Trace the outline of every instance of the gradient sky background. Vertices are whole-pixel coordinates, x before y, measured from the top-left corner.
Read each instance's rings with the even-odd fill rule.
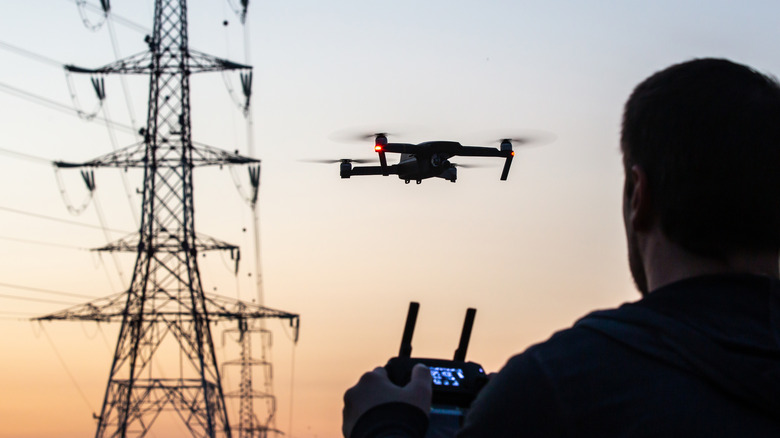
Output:
[[[633,87],[648,75],[675,62],[706,56],[726,57],[770,73],[779,73],[780,5],[773,1],[471,1],[267,0],[250,2],[248,40],[227,0],[197,0],[189,3],[191,48],[254,65],[254,134],[256,155],[263,160],[261,198],[262,260],[267,306],[301,314],[301,339],[294,349],[282,324],[272,321],[275,386],[279,408],[277,426],[293,437],[340,437],[341,394],[363,373],[397,353],[409,300],[422,303],[414,343],[415,356],[451,357],[467,306],[478,309],[468,357],[495,372],[511,356],[591,311],[638,298],[628,273],[620,212],[622,174],[618,144],[621,106]],[[51,164],[4,152],[0,161],[0,395],[0,437],[90,436],[96,426],[91,414],[100,410],[118,326],[76,322],[32,323],[25,320],[89,300],[19,288],[47,289],[97,298],[126,289],[135,255],[99,256],[87,250],[124,235],[37,217],[41,215],[96,225],[100,210],[111,229],[132,231],[140,196],[125,197],[120,170],[96,169],[97,199],[79,218],[68,215]],[[52,64],[0,47],[0,148],[51,160],[84,161],[111,151],[111,138],[104,124],[83,120],[8,92],[8,85],[72,107],[65,75],[56,62],[97,68],[117,58],[107,27],[93,32],[84,27],[74,0],[5,1],[0,16],[0,41],[55,60]],[[338,178],[338,166],[302,163],[306,159],[374,157],[372,142],[337,143],[332,135],[347,129],[397,133],[390,141],[454,140],[476,145],[507,136],[550,132],[556,141],[518,149],[508,181],[500,182],[500,160],[471,158],[452,161],[490,167],[460,170],[456,185],[439,179],[406,185],[395,177]],[[200,232],[242,246],[243,260],[237,277],[228,256],[210,253],[199,261],[206,290],[246,300],[253,298],[252,279],[251,215],[227,169],[200,169],[195,174],[196,226]],[[201,74],[192,79],[193,134],[198,142],[246,153],[246,125],[220,74]],[[126,105],[120,78],[111,76],[106,79],[110,118],[141,127],[145,122],[147,77],[126,78],[132,104]],[[113,13],[150,29],[153,9],[152,0],[113,0]],[[114,20],[113,27],[122,57],[144,50],[143,32]],[[96,104],[86,76],[72,76],[81,106],[90,111]],[[61,172],[71,200],[77,205],[86,194],[76,171]],[[221,348],[222,324],[213,331],[222,359],[229,359],[230,347]],[[141,184],[141,173],[130,171],[125,175],[132,192]],[[130,145],[134,136],[116,131],[116,146]],[[229,82],[238,90],[238,76],[228,75]],[[245,169],[234,174],[247,185]]]

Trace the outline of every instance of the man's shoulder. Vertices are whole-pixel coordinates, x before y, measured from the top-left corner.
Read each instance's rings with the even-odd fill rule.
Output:
[[[507,366],[526,361],[534,361],[546,366],[558,361],[565,361],[571,368],[573,358],[577,358],[577,363],[589,360],[598,360],[600,352],[624,351],[625,347],[615,342],[610,334],[621,330],[624,328],[610,324],[603,324],[605,320],[619,320],[642,306],[637,303],[628,303],[615,308],[595,311],[588,314],[579,319],[570,327],[558,331],[546,340],[530,346],[524,352],[517,354],[510,359]]]
[[[514,436],[521,431],[536,431],[529,436],[570,436],[579,420],[594,403],[599,404],[607,386],[613,388],[628,384],[635,377],[627,363],[635,359],[631,358],[634,353],[596,332],[576,325],[570,328],[557,332],[548,340],[532,346],[525,351],[510,358],[500,372],[493,376],[473,405],[462,436],[487,436],[486,431],[492,436]]]
[[[772,377],[779,367],[776,342],[770,335],[774,319],[769,317],[767,294],[731,293],[738,288],[718,278],[677,285],[672,290],[612,309],[592,312],[568,328],[512,357],[480,395],[468,420],[468,436],[485,436],[483,430],[502,432],[489,436],[518,436],[519,431],[543,430],[538,436],[778,436],[777,411],[780,406],[777,380]],[[696,416],[700,412],[713,412],[713,418]]]
[[[545,378],[555,381],[566,380],[570,378],[579,378],[584,374],[592,373],[603,374],[606,368],[615,365],[614,360],[622,362],[639,359],[633,351],[625,345],[616,341],[606,333],[591,328],[590,324],[597,324],[599,320],[595,317],[602,311],[587,315],[571,327],[558,331],[545,341],[532,345],[523,352],[511,357],[501,372],[512,374],[522,370],[522,374],[533,372],[543,374]],[[609,312],[619,312],[619,308]],[[607,327],[608,332],[614,329]],[[613,358],[608,362],[606,358]]]

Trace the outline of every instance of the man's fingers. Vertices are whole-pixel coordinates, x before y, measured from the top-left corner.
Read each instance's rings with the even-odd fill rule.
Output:
[[[390,385],[386,372],[383,367],[377,367],[373,371],[364,373],[360,378],[357,384],[345,392],[344,397],[344,406],[342,412],[343,421],[342,426],[342,431],[345,437],[349,437],[356,422],[364,412],[376,405],[383,403],[383,399],[377,397],[377,395],[384,393],[386,385]]]
[[[414,366],[412,370],[410,383],[421,384],[421,385],[430,386],[432,383],[432,379],[429,368],[423,364],[419,363]]]
[[[383,367],[377,367],[372,371],[380,377],[385,379],[389,379],[386,369]]]
[[[363,384],[367,382],[374,382],[383,380],[387,380],[387,373],[383,367],[376,367],[373,371],[364,373],[358,381],[358,385]]]
[[[349,437],[356,423],[363,414],[372,408],[386,403],[397,402],[405,403],[419,408],[427,414],[430,410],[432,394],[432,380],[429,369],[421,364],[417,364],[412,370],[410,383],[402,388],[391,382],[384,367],[377,367],[372,371],[363,374],[356,385],[346,391],[344,395],[344,399],[342,431],[345,437]]]

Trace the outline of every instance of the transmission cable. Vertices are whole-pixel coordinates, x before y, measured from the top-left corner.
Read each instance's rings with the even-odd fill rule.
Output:
[[[121,16],[112,11],[110,14],[111,18],[118,23],[123,25],[136,31],[140,33],[149,33],[152,31],[148,27],[137,23],[127,18]],[[96,12],[103,13],[105,9],[101,6],[98,6],[87,2],[83,0],[66,0],[72,3],[76,3],[78,5],[82,2],[85,9],[90,9]]]
[[[75,0],[80,16],[81,16],[82,22],[87,29],[93,32],[97,32],[108,20],[108,15],[109,9],[107,0],[101,0],[102,8],[103,18],[100,22],[96,23],[92,23],[87,16],[85,8],[86,4],[86,0]]]
[[[37,213],[29,212],[8,207],[0,206],[0,211],[5,211],[28,216],[64,223],[72,225],[91,228],[96,229],[103,229],[104,227],[97,225],[89,224],[76,221],[49,216]],[[125,230],[120,230],[116,229],[106,228],[106,229],[110,231],[119,233],[128,234],[129,232]]]
[[[15,242],[31,244],[62,248],[69,249],[74,249],[82,251],[90,251],[90,249],[88,248],[71,245],[61,244],[28,239],[24,239],[15,237],[5,236],[0,235],[0,240],[12,241]]]
[[[106,220],[101,205],[96,197],[94,204],[96,213],[102,229],[107,244],[110,244],[112,239],[111,238],[108,227],[106,225]],[[127,284],[125,277],[124,272],[118,259],[117,253],[114,251],[110,251],[110,254],[118,274],[121,284]]]
[[[91,173],[86,173],[82,172],[82,177],[87,185],[89,192],[81,205],[77,207],[72,204],[68,195],[58,167],[52,161],[36,156],[32,155],[0,148],[0,152],[18,158],[43,164],[44,163],[54,165],[55,179],[57,183],[60,194],[69,212],[74,215],[79,215],[88,206],[94,195],[94,178]]]
[[[119,172],[125,193],[125,195],[130,207],[136,227],[140,226],[140,215],[135,204],[129,182],[125,172]],[[112,149],[115,153],[120,149],[113,129],[107,125],[107,131],[108,131]],[[103,112],[107,120],[111,118],[109,114],[107,106],[103,106]],[[130,122],[135,126],[134,119]],[[125,99],[129,102],[129,97]]]
[[[288,431],[289,436],[293,436],[292,432],[293,422],[294,400],[294,388],[295,366],[296,352],[297,344],[293,344],[291,355],[290,388],[289,420]]]
[[[112,120],[104,101],[106,96],[104,83],[102,77],[92,79],[92,84],[99,100],[96,108],[91,111],[85,111],[81,106],[73,81],[72,76],[64,64],[53,59],[7,43],[0,41],[0,46],[16,53],[51,65],[60,67],[65,69],[66,81],[73,106],[77,115],[81,118],[88,121],[93,120],[102,108],[105,121]],[[120,79],[131,123],[131,131],[139,135],[125,76],[120,74]],[[136,225],[140,224],[139,214],[133,201],[129,183],[126,175],[122,172],[121,177],[124,188]],[[57,180],[69,211],[78,215],[86,206],[91,198],[86,199],[81,207],[72,207],[66,198],[59,174]],[[119,148],[115,133],[111,124],[106,123],[112,150],[116,152]],[[121,58],[116,37],[112,27],[109,21],[110,37],[116,59]],[[108,9],[107,0],[104,4],[104,8]]]
[[[17,54],[49,65],[61,68],[65,71],[66,82],[68,86],[68,90],[73,106],[72,107],[41,97],[6,84],[0,84],[6,91],[31,100],[37,103],[42,103],[60,110],[64,108],[69,112],[73,112],[82,119],[90,121],[97,117],[97,113],[102,105],[105,94],[104,88],[102,84],[102,79],[93,80],[93,84],[100,100],[97,109],[90,112],[82,110],[71,75],[65,64],[52,58],[45,56],[6,42],[0,41],[0,47]],[[112,121],[107,117],[98,120],[104,121],[107,127],[111,126],[124,129],[138,135],[138,130],[135,125],[132,110],[130,116],[133,123],[128,127]],[[111,37],[114,47],[114,51],[118,58],[118,49],[116,46],[115,37]],[[126,97],[126,101],[130,101],[126,87],[123,82],[123,87]]]
[[[93,199],[98,218],[108,243],[110,243],[105,217],[97,200],[94,196],[95,186],[92,171],[86,173],[82,170],[82,176],[89,191],[84,201],[78,207],[71,203],[61,176],[59,168],[55,165],[55,175],[61,196],[69,212],[75,215],[81,214]],[[99,100],[97,108],[92,113],[82,110],[70,72],[65,68],[68,90],[77,115],[86,120],[94,119],[102,107],[106,120],[111,120],[107,109],[103,104],[105,97],[104,83],[102,78],[92,78],[92,84]],[[65,67],[62,63],[46,57],[7,43],[0,42],[2,47],[27,57],[56,66]],[[121,176],[126,195],[137,227],[140,222],[139,216],[135,207],[126,174],[122,173]],[[116,137],[111,125],[106,123],[113,151],[118,151]],[[116,254],[112,253],[112,259],[117,270],[121,283],[125,282],[124,273],[118,261]],[[111,38],[115,54],[119,58],[119,52],[115,36],[111,31]],[[107,0],[101,0],[106,17],[109,9]],[[128,105],[130,100],[123,81],[123,87]],[[27,159],[33,158],[24,154],[14,154]],[[132,107],[128,106],[131,117],[134,123]],[[132,130],[138,132],[133,125]],[[109,25],[110,30],[114,29]]]
[[[48,333],[43,324],[39,322],[39,326],[41,327],[41,331],[44,335],[49,343],[63,368],[83,400],[91,412],[96,418],[96,411],[89,400],[79,384],[65,362]]]
[[[66,305],[71,306],[78,303],[54,300],[39,298],[21,296],[4,294],[0,294],[0,298],[13,299],[27,301],[38,302],[50,304]]]
[[[73,83],[72,76],[69,70],[65,68],[65,75],[68,88],[68,92],[75,110],[78,116],[83,119],[89,121],[93,120],[97,115],[103,106],[104,100],[101,96],[96,106],[92,111],[87,111],[82,108],[75,86]]]
[[[135,117],[135,111],[132,105],[132,101],[128,89],[126,77],[125,75],[119,75],[120,79],[120,82],[123,92],[131,125],[136,132],[140,135],[137,123]],[[111,21],[109,19],[108,25],[109,35],[116,60],[120,60],[122,57],[120,52],[116,35]],[[108,113],[105,117],[109,118]]]
[[[4,148],[0,148],[0,153],[12,156],[16,158],[38,163],[50,165],[54,163],[51,160],[37,156],[21,152],[9,150]]]
[[[77,114],[86,120],[92,120],[97,114],[97,110],[93,110],[92,112],[88,112],[81,109],[71,77],[71,76],[64,63],[62,63],[51,58],[22,48],[5,42],[0,41],[0,47],[13,52],[17,54],[34,60],[64,69],[69,93]],[[98,103],[102,104],[102,100]]]
[[[80,115],[80,111],[64,104],[29,92],[7,84],[0,82],[0,90],[32,102],[72,115],[76,115],[83,119]],[[100,121],[115,128],[134,134],[138,132],[130,126],[122,123],[107,119],[103,117],[96,116],[88,121]]]
[[[28,312],[3,311],[2,311],[0,311],[0,320],[13,321],[29,321],[29,319],[36,316],[35,314]]]
[[[110,231],[119,233],[128,234],[127,231],[108,228],[104,226],[95,225],[64,219],[58,218],[37,213],[28,212],[16,209],[0,206],[0,211],[5,211],[18,214],[64,223],[66,224],[103,230],[103,232]],[[22,242],[44,244],[63,247],[68,247],[68,246],[16,238],[0,237],[6,240],[14,240]],[[114,289],[117,289],[113,283],[114,279],[110,276],[107,268],[101,256],[100,263],[104,268],[108,280]],[[112,252],[112,257],[116,268],[120,276],[122,276],[122,272],[115,254]],[[85,249],[92,252],[93,250]],[[121,284],[118,289],[122,288]]]
[[[79,206],[75,206],[71,201],[64,183],[62,177],[59,167],[55,166],[54,169],[55,177],[60,195],[69,213],[75,216],[80,215],[88,206],[94,198],[94,181],[93,177],[85,175],[92,175],[91,173],[87,174],[82,172],[82,176],[87,184],[88,192],[84,200]]]
[[[45,63],[58,67],[62,67],[65,65],[60,62],[46,56],[38,54],[11,44],[1,41],[0,42],[0,47],[4,48],[7,50],[15,52],[20,55]]]
[[[94,297],[92,296],[81,294],[66,292],[48,289],[33,287],[18,285],[0,282],[0,286],[14,289],[18,289],[37,292],[41,292],[51,294],[70,297],[79,298],[94,299]]]
[[[0,314],[11,315],[25,316],[32,317],[36,316],[36,314],[29,312],[8,311],[2,310],[4,311],[0,311]],[[27,321],[29,319],[22,319]]]

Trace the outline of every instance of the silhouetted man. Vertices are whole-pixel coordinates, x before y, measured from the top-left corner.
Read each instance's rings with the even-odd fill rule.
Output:
[[[720,59],[699,59],[672,66],[651,76],[635,88],[624,109],[621,144],[625,174],[623,212],[631,273],[643,298],[612,310],[594,312],[543,342],[510,359],[474,401],[458,437],[780,437],[780,286],[778,260],[780,245],[780,87],[776,81],[744,66]],[[345,395],[343,432],[350,438],[425,435],[432,385],[424,367],[417,367],[407,388],[392,385],[381,368],[366,374]]]

